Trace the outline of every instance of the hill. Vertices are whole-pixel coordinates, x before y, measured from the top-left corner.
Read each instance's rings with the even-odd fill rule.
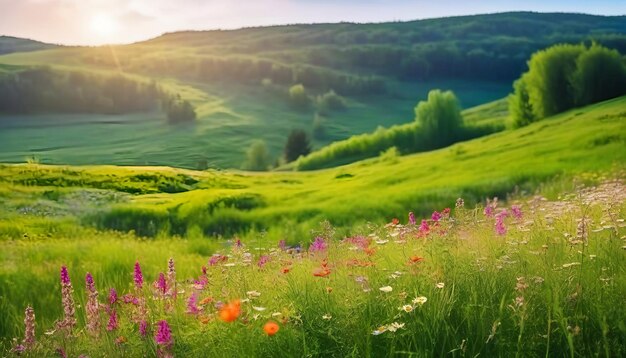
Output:
[[[26,52],[43,50],[50,49],[58,47],[57,45],[49,44],[33,40],[13,37],[7,36],[0,36],[0,55],[19,52]]]
[[[312,132],[318,108],[315,99],[332,89],[346,99],[347,107],[344,111],[331,111],[323,116],[324,135],[314,138],[315,149],[360,133],[411,121],[415,104],[434,88],[454,90],[465,109],[501,98],[511,91],[511,83],[525,68],[525,62],[532,52],[555,43],[594,41],[626,53],[626,16],[610,17],[570,14],[503,13],[394,23],[293,25],[222,31],[178,32],[136,44],[90,48],[75,47],[16,53],[0,56],[0,66],[6,69],[16,65],[20,68],[45,65],[59,72],[76,71],[108,75],[121,73],[135,77],[139,81],[155,81],[169,93],[177,94],[194,105],[198,118],[193,124],[171,126],[162,114],[153,111],[112,115],[106,113],[67,116],[67,112],[46,112],[37,114],[7,113],[0,115],[4,133],[10,137],[23,136],[22,141],[8,140],[0,142],[3,161],[19,162],[32,155],[47,163],[87,164],[166,165],[190,168],[239,167],[250,144],[257,138],[265,140],[273,156],[279,157],[290,130],[298,127]],[[294,108],[287,91],[293,84],[303,84],[311,101],[309,108]],[[91,157],[76,156],[68,148],[80,148]],[[64,129],[46,137],[41,136],[51,126]],[[129,133],[142,133],[140,140]]]
[[[452,205],[457,197],[463,197],[469,205],[487,197],[503,195],[514,190],[532,190],[541,183],[556,176],[567,176],[588,171],[608,171],[621,168],[626,161],[626,96],[613,100],[567,112],[527,127],[457,144],[445,149],[402,157],[384,156],[333,169],[309,172],[250,173],[231,171],[211,171],[203,172],[169,168],[95,166],[83,167],[62,167],[33,164],[25,165],[3,165],[0,169],[0,193],[4,199],[6,215],[13,212],[44,212],[48,216],[61,218],[78,209],[81,222],[101,228],[131,231],[143,236],[155,236],[159,234],[194,235],[229,235],[255,229],[279,236],[287,230],[303,234],[326,218],[339,227],[365,222],[404,216],[410,210],[422,213]],[[88,200],[77,206],[67,207],[77,195],[100,198],[95,207]],[[18,232],[21,218],[13,223],[5,221],[2,236]],[[91,189],[105,189],[103,193],[89,194]]]

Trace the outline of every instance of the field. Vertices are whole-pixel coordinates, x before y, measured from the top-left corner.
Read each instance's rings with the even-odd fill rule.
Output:
[[[117,115],[59,114],[26,114],[0,115],[0,162],[23,162],[34,155],[41,163],[85,165],[92,164],[139,165],[170,165],[189,169],[218,168],[239,168],[245,159],[245,152],[257,133],[262,133],[274,158],[280,156],[290,130],[300,128],[310,131],[313,127],[314,113],[295,111],[283,100],[269,92],[240,85],[216,88],[205,87],[199,96],[205,104],[199,117],[195,122],[186,124],[170,124],[164,114],[158,112]],[[413,109],[418,101],[424,99],[431,88],[453,89],[468,108],[500,98],[510,92],[510,84],[487,82],[470,83],[461,81],[431,81],[416,85],[398,84],[408,96],[384,99],[358,98],[350,100],[348,109],[326,119],[326,137],[312,141],[315,149],[334,141],[347,138],[352,135],[372,131],[378,127],[414,121]],[[276,102],[275,106],[268,107],[268,103]],[[275,132],[266,130],[276,126]]]

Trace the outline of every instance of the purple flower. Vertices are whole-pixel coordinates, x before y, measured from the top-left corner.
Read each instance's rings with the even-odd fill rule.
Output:
[[[413,212],[409,212],[408,216],[409,224],[414,225],[416,225],[416,220],[415,216]]]
[[[261,255],[257,264],[259,268],[263,268],[270,260],[270,257],[267,255]]]
[[[439,212],[435,211],[432,214],[431,219],[435,222],[437,222],[441,220],[442,216]]]
[[[521,210],[520,206],[516,205],[512,205],[511,208],[512,214],[517,220],[521,220],[523,215]]]
[[[361,249],[365,249],[369,247],[370,243],[371,240],[363,236],[356,236],[352,237],[346,238],[341,242],[344,243],[348,243],[353,245]]]
[[[95,286],[93,277],[91,273],[87,272],[85,279],[86,281],[86,287],[89,292],[94,292],[95,290]]]
[[[194,292],[189,298],[187,302],[187,310],[186,312],[190,314],[197,314],[201,311],[200,310],[197,305],[198,301],[198,296],[197,292]]]
[[[314,241],[310,246],[309,248],[309,252],[324,252],[327,250],[328,246],[324,239],[321,237],[316,237]]]
[[[143,285],[143,277],[140,265],[138,261],[135,263],[134,270],[134,279],[135,285],[137,289],[141,289]]]
[[[422,234],[428,234],[429,230],[429,226],[427,221],[426,220],[422,220],[419,228],[419,232]]]
[[[283,251],[285,251],[287,247],[286,248],[286,243],[284,239],[281,239],[278,244],[279,249]]]
[[[155,335],[155,340],[158,345],[169,346],[172,344],[172,339],[171,330],[166,320],[162,320],[157,323],[158,327],[156,332]]]
[[[507,230],[503,220],[504,219],[504,215],[498,215],[497,217],[496,215],[495,230],[498,235],[505,235]]]
[[[159,273],[159,277],[156,283],[156,287],[160,294],[165,295],[167,291],[167,282],[164,273]]]
[[[61,280],[61,284],[64,285],[71,285],[71,283],[67,268],[67,267],[63,265],[61,268],[61,272],[60,274]]]
[[[147,321],[143,320],[139,323],[139,332],[142,337],[146,337],[147,333],[148,326]]]
[[[22,345],[25,350],[33,346],[35,342],[35,314],[34,309],[30,306],[28,306],[25,311],[25,317],[24,321],[25,327],[25,336]]]
[[[115,304],[118,300],[118,295],[115,289],[116,288],[111,288],[109,294],[109,302],[111,305]]]
[[[118,323],[117,314],[115,310],[114,309],[110,311],[109,316],[109,320],[107,326],[107,331],[112,331],[117,329],[118,327]]]

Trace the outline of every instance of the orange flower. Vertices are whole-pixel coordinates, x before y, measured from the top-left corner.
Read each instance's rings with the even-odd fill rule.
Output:
[[[399,219],[395,218],[393,218],[392,223],[394,226],[399,224]]]
[[[377,249],[368,247],[364,249],[364,252],[369,256],[371,256],[375,254]]]
[[[323,267],[319,267],[314,269],[313,271],[313,275],[317,277],[324,277],[328,276],[331,272],[331,270],[324,266]]]
[[[410,262],[415,263],[417,263],[422,261],[425,259],[422,257],[416,256],[412,256],[409,258]]]
[[[333,288],[329,286],[326,287],[326,291],[329,295],[333,290]]]
[[[289,272],[290,272],[291,268],[289,267],[283,267],[281,270],[282,273],[285,274]]]
[[[224,305],[220,308],[219,315],[221,320],[225,322],[232,322],[237,319],[241,312],[240,304],[240,300],[234,300],[229,303]]]
[[[278,332],[280,327],[279,326],[277,323],[270,321],[266,323],[263,328],[264,332],[269,336],[273,336],[274,335]]]
[[[200,316],[199,319],[201,323],[206,324],[210,322],[210,317],[208,316]]]
[[[214,299],[210,296],[208,297],[207,297],[203,299],[198,303],[201,305],[206,305],[212,302],[213,300]]]

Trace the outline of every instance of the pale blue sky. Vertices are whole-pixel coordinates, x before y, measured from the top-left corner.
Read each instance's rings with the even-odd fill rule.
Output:
[[[241,27],[295,23],[310,23],[347,21],[354,22],[378,22],[398,20],[408,20],[459,15],[523,10],[545,12],[574,12],[607,15],[626,15],[626,0],[529,0],[523,1],[489,0],[480,1],[470,0],[461,1],[451,0],[255,0],[38,0],[0,0],[0,34],[30,38],[53,43],[76,44],[128,43],[157,36],[165,32],[181,30],[228,29]]]

